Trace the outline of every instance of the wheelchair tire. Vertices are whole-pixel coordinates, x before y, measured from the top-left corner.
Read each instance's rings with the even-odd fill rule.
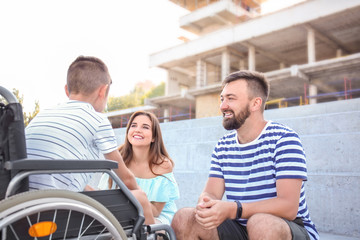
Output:
[[[83,194],[64,190],[37,190],[18,194],[5,199],[0,202],[0,223],[1,239],[95,239],[95,237],[99,239],[127,239],[127,236],[119,222],[107,208],[95,200]],[[40,227],[43,231],[38,230]],[[52,224],[50,228],[48,224]]]

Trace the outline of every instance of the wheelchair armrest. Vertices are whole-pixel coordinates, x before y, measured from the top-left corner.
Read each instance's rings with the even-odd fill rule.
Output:
[[[77,170],[90,169],[88,170],[95,169],[95,170],[102,169],[118,169],[118,162],[111,160],[67,160],[69,159],[64,160],[34,159],[19,159],[21,160],[7,161],[5,164],[5,168],[9,170],[60,170],[58,169],[67,170]]]

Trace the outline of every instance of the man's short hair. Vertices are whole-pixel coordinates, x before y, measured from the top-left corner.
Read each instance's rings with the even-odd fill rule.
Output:
[[[264,74],[260,72],[253,71],[247,70],[239,70],[241,71],[234,72],[228,75],[224,80],[222,84],[223,89],[224,88],[226,84],[238,80],[243,80],[247,82],[248,88],[249,98],[251,99],[255,97],[261,97],[262,101],[263,109],[265,109],[265,104],[268,98],[270,89],[269,84]]]
[[[86,95],[93,93],[96,89],[102,85],[110,84],[111,82],[110,73],[109,75],[108,69],[104,62],[99,59],[95,57],[79,56],[69,67],[67,74],[67,85],[69,93],[73,93],[77,94],[80,93]]]

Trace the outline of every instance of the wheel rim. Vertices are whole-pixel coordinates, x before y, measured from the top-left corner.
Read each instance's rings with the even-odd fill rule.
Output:
[[[69,239],[69,237],[76,239],[88,238],[95,239],[106,236],[118,239],[127,239],[126,235],[121,226],[116,219],[105,207],[94,200],[86,196],[79,193],[70,193],[59,190],[48,190],[36,193],[37,191],[23,193],[12,197],[1,202],[0,207],[0,228],[2,232],[2,239],[22,239],[26,234],[26,238],[44,236],[44,235],[50,239]],[[43,232],[32,232],[42,226]],[[68,197],[54,197],[54,195],[60,196],[62,193]],[[21,202],[22,196],[25,196],[25,200]],[[52,223],[58,228],[54,230]],[[70,197],[78,198],[81,200],[72,199]],[[19,220],[22,224],[19,228]],[[74,227],[74,221],[76,221],[75,225],[80,225]],[[60,233],[64,235],[59,237]]]

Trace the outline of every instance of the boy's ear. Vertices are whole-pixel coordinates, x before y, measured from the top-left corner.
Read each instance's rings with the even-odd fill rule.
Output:
[[[69,93],[67,83],[64,88],[65,88],[66,95],[69,97]]]
[[[102,98],[106,97],[108,85],[101,85],[98,91],[98,95]]]

